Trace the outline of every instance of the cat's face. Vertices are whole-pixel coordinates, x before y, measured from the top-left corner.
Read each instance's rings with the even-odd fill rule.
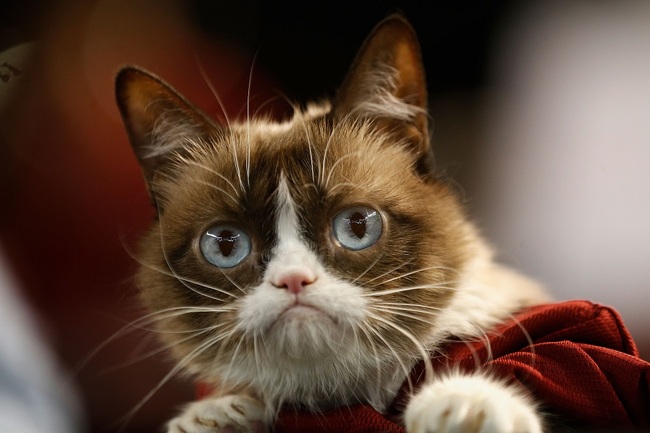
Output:
[[[395,366],[420,355],[440,311],[449,301],[466,258],[468,240],[465,223],[453,194],[426,171],[428,153],[423,78],[412,30],[397,23],[370,36],[333,106],[297,113],[291,121],[279,124],[257,119],[228,126],[215,125],[157,79],[135,69],[124,70],[118,79],[118,98],[134,147],[142,164],[150,192],[157,209],[157,219],[144,241],[138,283],[147,305],[154,313],[164,337],[187,369],[207,378],[240,385],[256,376],[294,374],[296,369],[315,369],[324,365],[354,369],[357,376],[384,363]]]

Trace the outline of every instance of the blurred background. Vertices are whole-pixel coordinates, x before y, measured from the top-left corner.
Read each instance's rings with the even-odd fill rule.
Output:
[[[586,298],[618,308],[646,359],[650,358],[650,321],[648,317],[650,266],[650,3],[642,1],[439,1],[307,2],[276,5],[263,1],[173,0],[20,0],[0,5],[0,305],[0,346],[3,352],[25,355],[17,360],[31,390],[25,395],[44,415],[22,414],[35,429],[1,431],[95,432],[155,432],[183,402],[193,398],[192,385],[180,377],[168,381],[124,424],[122,418],[159,385],[173,366],[163,354],[142,359],[151,336],[144,331],[110,337],[142,314],[131,278],[136,266],[132,251],[152,214],[141,176],[120,121],[113,94],[113,78],[123,64],[135,64],[157,73],[216,119],[223,115],[205,77],[218,92],[231,118],[243,112],[251,70],[253,107],[267,104],[280,116],[288,111],[282,95],[301,101],[332,95],[367,33],[387,14],[400,11],[411,21],[420,38],[427,72],[438,167],[456,184],[473,219],[495,245],[500,258],[542,281],[557,299]],[[21,414],[3,394],[9,384],[0,355],[0,413]]]

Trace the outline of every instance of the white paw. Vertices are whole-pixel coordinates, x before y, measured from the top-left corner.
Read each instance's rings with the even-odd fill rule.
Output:
[[[438,379],[427,385],[409,401],[405,414],[406,429],[408,433],[535,433],[542,433],[542,422],[535,405],[513,387],[505,385],[489,378],[478,376],[451,375],[447,377]]]
[[[260,402],[252,398],[244,396],[225,396],[217,398],[210,398],[192,403],[185,408],[181,415],[171,420],[167,426],[167,433],[240,433],[265,432],[264,415],[264,407]]]

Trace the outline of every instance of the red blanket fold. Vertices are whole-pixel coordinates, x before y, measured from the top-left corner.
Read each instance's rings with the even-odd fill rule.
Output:
[[[479,369],[493,372],[499,377],[517,381],[530,389],[543,405],[545,411],[570,422],[572,426],[599,429],[632,430],[650,427],[650,363],[639,358],[635,345],[617,313],[610,308],[583,301],[572,301],[563,303],[538,306],[524,311],[489,335],[489,346],[483,341],[473,343],[453,342],[446,346],[444,356],[432,357],[434,370],[443,371],[451,366],[469,370]],[[341,408],[322,414],[299,412],[289,409],[282,411],[275,427],[275,433],[317,433],[321,432],[374,433],[404,433],[404,428],[391,420],[401,413],[409,391],[405,385],[390,411],[392,416],[384,416],[365,404]],[[412,377],[416,387],[421,386],[424,378],[422,363],[414,369]]]

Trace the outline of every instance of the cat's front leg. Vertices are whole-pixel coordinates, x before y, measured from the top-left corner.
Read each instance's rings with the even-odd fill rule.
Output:
[[[451,375],[437,379],[428,384],[409,401],[405,414],[406,429],[408,433],[449,433],[454,432],[477,433],[539,433],[543,431],[542,418],[535,404],[517,388],[485,376],[475,375],[449,374]]]
[[[167,433],[262,433],[267,431],[266,424],[264,418],[265,411],[262,403],[252,397],[239,395],[229,395],[231,396],[214,397],[190,403],[179,416],[171,420],[167,426]]]

